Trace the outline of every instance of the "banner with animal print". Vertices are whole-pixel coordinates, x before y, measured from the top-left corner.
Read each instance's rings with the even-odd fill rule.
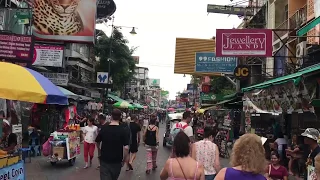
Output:
[[[33,30],[33,35],[39,39],[43,39],[55,41],[81,42],[92,43],[94,42],[95,26],[95,21],[97,5],[97,0],[32,0],[33,14],[33,22],[32,26]]]

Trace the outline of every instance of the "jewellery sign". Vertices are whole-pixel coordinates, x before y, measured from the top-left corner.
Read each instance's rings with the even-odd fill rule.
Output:
[[[272,57],[272,29],[216,29],[216,56],[219,57],[234,56],[239,57],[243,56],[264,57]]]

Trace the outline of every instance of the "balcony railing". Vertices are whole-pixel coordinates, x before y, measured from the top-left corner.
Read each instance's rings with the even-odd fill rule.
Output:
[[[279,29],[279,31],[274,32],[278,35],[273,34],[275,35],[273,37],[274,39],[275,42],[278,38],[279,40],[278,36],[281,37],[288,33],[288,19],[285,20],[285,21],[276,27],[276,29]]]
[[[303,24],[307,22],[307,5],[304,5],[303,7],[296,11],[294,15],[292,15],[289,19],[289,28],[292,29],[299,29]]]

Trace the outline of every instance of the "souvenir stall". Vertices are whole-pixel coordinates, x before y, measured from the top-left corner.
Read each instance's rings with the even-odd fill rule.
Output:
[[[15,125],[16,122],[21,123],[21,107],[19,101],[35,103],[50,104],[54,104],[67,105],[68,101],[67,97],[49,80],[40,74],[30,69],[17,65],[9,63],[0,62],[0,70],[1,74],[0,83],[0,98],[4,99],[9,100],[9,106],[7,106],[7,115],[6,124],[11,125],[12,131],[17,133],[22,131],[22,125]],[[26,157],[29,153],[30,149],[26,148],[22,148],[18,145],[11,151],[6,151],[6,145],[0,147],[0,179],[25,179],[24,161]],[[16,113],[12,113],[12,109],[15,109]],[[18,156],[14,153],[18,152]],[[5,138],[1,141],[4,142]],[[5,122],[2,118],[1,120]],[[17,140],[19,141],[19,136]],[[1,132],[0,136],[2,136]]]

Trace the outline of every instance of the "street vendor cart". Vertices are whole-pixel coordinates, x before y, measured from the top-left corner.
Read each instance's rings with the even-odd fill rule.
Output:
[[[63,130],[65,131],[60,131],[52,133],[51,136],[51,140],[49,140],[51,147],[51,154],[49,158],[51,165],[56,165],[57,162],[64,160],[68,160],[70,166],[72,166],[75,164],[76,158],[80,153],[80,137],[77,132],[73,130],[69,131],[70,130]]]

